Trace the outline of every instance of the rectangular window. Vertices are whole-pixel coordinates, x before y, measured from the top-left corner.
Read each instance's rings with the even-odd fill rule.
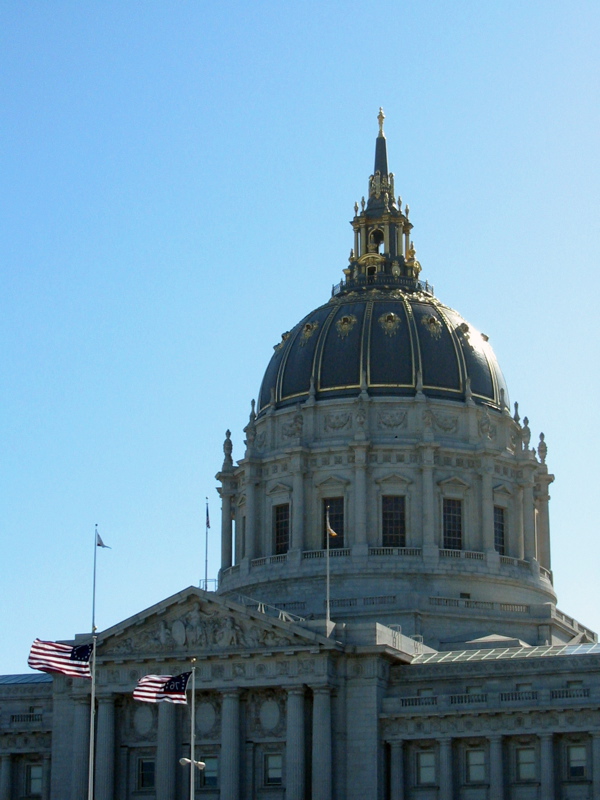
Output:
[[[418,785],[426,785],[435,784],[436,780],[436,773],[435,752],[430,750],[426,751],[417,751],[417,781]]]
[[[199,782],[201,787],[218,787],[218,758],[213,755],[203,755],[199,759],[205,763],[205,767],[200,774],[200,780]]]
[[[444,498],[443,503],[443,549],[454,549],[458,550],[462,549],[462,500]]]
[[[269,753],[264,755],[264,784],[269,786],[282,785],[283,779],[283,756],[279,753]]]
[[[289,550],[290,528],[290,507],[287,502],[286,504],[277,505],[273,507],[274,551],[276,555],[285,554]]]
[[[485,759],[485,751],[482,749],[468,749],[466,752],[466,765],[467,781],[471,783],[482,783],[486,780]]]
[[[516,776],[518,781],[532,781],[536,779],[535,748],[531,747],[522,747],[516,749]]]
[[[150,758],[138,758],[137,790],[155,789],[155,760]]]
[[[26,768],[26,790],[28,796],[41,796],[42,792],[42,765],[34,764],[29,764]]]
[[[328,498],[323,500],[323,547],[327,548],[327,538],[328,534],[327,527],[327,511],[329,508],[329,522],[332,533],[329,533],[329,548],[344,548],[344,497],[336,497],[334,498]]]
[[[501,555],[505,555],[505,508],[498,506],[494,506],[494,542],[495,550]]]
[[[382,496],[382,546],[387,547],[406,547],[405,496]]]
[[[567,754],[568,776],[571,779],[582,779],[586,777],[586,747],[583,745],[569,745],[567,748]]]

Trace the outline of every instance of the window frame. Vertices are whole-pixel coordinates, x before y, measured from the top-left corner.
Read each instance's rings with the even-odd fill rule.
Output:
[[[25,788],[27,797],[43,797],[44,784],[43,765],[42,763],[27,763],[25,769]],[[39,784],[39,791],[34,791],[34,784]],[[36,775],[31,774],[35,771]]]
[[[415,755],[415,781],[417,786],[432,786],[437,785],[437,756],[435,750],[431,749],[417,749]],[[427,780],[422,777],[425,770],[432,770],[432,780]],[[431,759],[431,764],[426,764],[420,763],[427,757]]]
[[[212,789],[219,788],[219,758],[217,754],[210,752],[200,756],[199,760],[205,763],[205,768],[200,771],[201,775],[200,780],[198,781],[200,788]],[[214,769],[207,769],[214,761]]]
[[[264,752],[262,761],[263,765],[263,787],[283,787],[284,783],[284,760],[282,752],[276,751],[278,752]],[[274,767],[268,763],[274,760],[279,760],[279,766]],[[272,776],[271,774],[273,769],[280,774]]]
[[[502,556],[506,555],[507,529],[507,512],[506,507],[495,503],[493,507],[494,542],[494,548],[497,553]],[[501,526],[499,518],[501,514]]]
[[[572,781],[586,781],[588,778],[588,749],[585,743],[579,742],[571,741],[566,743],[566,770],[567,780]],[[576,749],[583,751],[583,760],[576,766],[573,765],[570,752]],[[580,769],[582,770],[580,774],[574,774],[573,769]]]
[[[473,784],[484,784],[487,780],[487,756],[485,747],[482,745],[474,745],[465,748],[465,775],[466,783]],[[481,754],[481,759],[480,763],[471,763],[471,757],[476,754]],[[474,775],[472,771],[478,769],[479,771],[479,776]]]
[[[156,787],[156,759],[152,756],[144,755],[139,757],[138,755],[136,769],[136,791],[141,792],[154,790]],[[149,765],[152,764],[151,776],[151,783],[146,784],[145,781],[147,776],[143,768],[144,765]]]
[[[464,502],[463,498],[451,497],[442,497],[442,549],[447,550],[456,550],[460,551],[464,549],[464,541],[465,537],[464,524]],[[460,521],[458,537],[455,531],[450,530],[450,525],[446,523],[451,521],[451,517]],[[460,514],[453,513],[451,516],[446,512],[452,507],[459,510]],[[458,547],[455,543],[458,542]]]
[[[405,548],[407,545],[407,503],[405,493],[381,494],[381,547],[396,547]],[[399,527],[398,533],[390,532],[389,535],[386,531],[386,514],[393,515],[398,513],[398,522],[389,520],[391,527]],[[391,501],[399,503],[400,509],[387,510],[386,505]],[[398,541],[393,541],[393,537],[397,537]],[[389,538],[386,541],[386,534]]]
[[[536,781],[538,773],[537,766],[537,754],[535,746],[532,743],[527,745],[520,745],[515,748],[515,773],[516,781],[520,783],[530,783]],[[531,752],[533,760],[529,761],[520,761],[520,754]],[[530,777],[524,774],[527,767],[532,767],[532,773]]]
[[[289,551],[291,539],[291,505],[289,501],[286,501],[272,505],[272,517],[273,547],[272,552],[276,555],[284,555]],[[282,527],[286,530],[280,535]],[[282,515],[284,508],[286,513]]]

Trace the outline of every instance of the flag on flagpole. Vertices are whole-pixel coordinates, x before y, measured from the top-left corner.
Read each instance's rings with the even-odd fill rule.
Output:
[[[138,683],[133,693],[133,698],[140,701],[157,703],[164,701],[179,704],[187,704],[186,690],[188,681],[191,675],[191,671],[175,676],[147,675],[139,679]]]
[[[96,529],[96,544],[97,546],[102,548],[111,549],[109,546],[104,543],[100,535]]]
[[[209,529],[210,529],[210,521],[209,512],[208,501],[206,504],[206,528]]]
[[[329,536],[331,536],[335,537],[338,535],[332,528],[330,524],[329,512],[329,508],[327,508],[326,513],[326,529]]]
[[[75,677],[92,678],[89,662],[93,651],[93,643],[74,647],[65,644],[43,641],[37,639],[32,644],[28,660],[29,667],[42,671],[60,673]]]

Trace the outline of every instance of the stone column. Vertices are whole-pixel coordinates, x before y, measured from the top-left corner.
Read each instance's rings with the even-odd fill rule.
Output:
[[[483,533],[483,550],[487,553],[495,553],[494,530],[494,519],[493,512],[494,502],[492,484],[492,466],[488,458],[483,458],[483,470],[481,480],[482,495],[481,498],[481,513]],[[471,547],[467,549],[476,549]]]
[[[158,716],[158,733],[155,774],[156,792],[156,800],[174,800],[176,791],[177,747],[176,736],[176,707],[171,703],[163,701],[159,703]]]
[[[395,741],[390,743],[390,794],[391,800],[404,800],[404,765],[403,760],[404,756],[403,749],[403,741]]]
[[[107,697],[98,697],[98,704],[95,768],[95,800],[113,800],[115,767],[114,760],[115,752],[114,707],[114,699],[112,695]]]
[[[246,472],[245,488],[246,492],[246,531],[245,556],[250,560],[256,557],[256,533],[257,529],[256,522],[256,497],[255,474],[255,468],[253,464],[246,462],[245,468]]]
[[[554,769],[553,746],[553,735],[550,733],[539,734],[540,744],[540,796],[545,800],[551,800],[555,797],[554,784]]]
[[[592,800],[600,800],[600,732],[593,732],[592,736]]]
[[[305,794],[305,748],[304,725],[304,687],[299,686],[288,688],[287,707],[286,758],[286,800],[304,800]]]
[[[221,492],[222,506],[221,529],[221,569],[226,569],[232,566],[233,561],[232,554],[232,526],[231,503],[231,494],[227,492],[224,486]]]
[[[421,468],[422,472],[422,513],[423,535],[422,546],[430,548],[436,547],[434,523],[434,498],[433,475],[433,452],[423,450],[423,457],[424,462]],[[431,459],[431,464],[425,461],[426,457]]]
[[[354,485],[355,505],[354,514],[355,520],[354,543],[363,545],[367,544],[367,488],[366,473],[367,467],[366,460],[367,456],[366,452],[366,448],[360,447],[354,448],[355,460],[355,474]]]
[[[300,455],[293,459],[292,465],[293,473],[292,519],[290,550],[304,550],[304,484],[303,457]]]
[[[220,774],[221,790],[220,796],[221,800],[239,800],[240,790],[240,722],[239,718],[240,704],[239,692],[235,690],[224,692],[222,698],[222,718]]]
[[[533,483],[529,477],[523,487],[523,526],[524,548],[524,556],[526,560],[530,561],[536,558],[535,525],[534,508]]]
[[[43,756],[42,773],[42,800],[50,800],[51,782],[51,757],[48,753]],[[1,799],[1,792],[0,797]]]
[[[489,800],[504,800],[504,780],[503,767],[502,740],[502,736],[491,736],[489,739],[489,752],[490,764],[489,773],[490,787]]]
[[[438,779],[440,788],[439,795],[439,800],[453,800],[453,785],[452,762],[452,740],[448,738],[439,739],[439,759],[440,767]]]
[[[514,551],[509,552],[509,555],[521,560],[524,560],[524,547],[523,524],[523,490],[520,485],[517,489],[517,495],[514,501],[514,519],[515,523],[514,546]],[[509,536],[511,535],[510,528],[509,530]]]
[[[73,747],[71,796],[72,800],[80,800],[87,797],[88,791],[89,734],[90,722],[90,696],[75,699],[73,730]]]
[[[321,686],[313,688],[313,719],[312,742],[312,800],[332,800],[332,730],[331,707],[331,687]]]
[[[553,475],[540,475],[541,492],[537,499],[537,538],[538,556],[541,566],[549,570],[551,569],[550,527],[549,514],[549,495],[548,488],[553,479]]]
[[[10,754],[3,754],[0,758],[0,800],[11,800],[12,759]]]

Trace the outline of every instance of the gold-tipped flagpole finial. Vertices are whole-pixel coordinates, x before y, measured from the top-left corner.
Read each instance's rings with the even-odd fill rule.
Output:
[[[380,107],[378,116],[379,128],[379,136],[385,138],[385,135],[383,129],[383,125],[385,117],[385,115],[382,107]]]

